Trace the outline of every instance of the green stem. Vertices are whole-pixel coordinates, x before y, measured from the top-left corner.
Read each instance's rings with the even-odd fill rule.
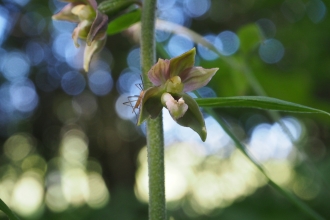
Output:
[[[162,114],[155,119],[148,119],[146,123],[147,131],[148,166],[149,182],[149,220],[165,220],[166,218],[165,182],[164,167],[164,140],[163,133]],[[147,73],[155,62],[155,13],[157,1],[155,0],[144,0],[143,5],[141,23],[141,56],[142,76],[145,89],[152,85],[147,76]]]

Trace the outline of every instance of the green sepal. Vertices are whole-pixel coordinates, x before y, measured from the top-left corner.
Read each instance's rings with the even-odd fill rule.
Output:
[[[169,78],[171,78],[174,76],[180,76],[180,73],[184,71],[186,69],[194,66],[196,51],[195,47],[194,49],[193,47],[192,49],[188,51],[177,57],[172,58],[170,61],[170,65],[169,70],[170,74]]]
[[[132,25],[140,21],[141,17],[141,10],[138,9],[125,14],[124,14],[113,20],[108,24],[107,33],[108,35],[112,35],[123,31],[130,27]]]
[[[104,14],[111,16],[116,14],[126,9],[131,6],[131,5],[136,4],[140,5],[141,3],[139,1],[135,0],[109,0],[107,1],[101,2],[98,6],[98,10]]]
[[[146,119],[151,118],[153,119],[157,117],[160,113],[163,107],[162,103],[161,102],[161,97],[164,92],[165,92],[164,87],[160,86],[158,87],[152,87],[146,90],[145,89],[144,95],[142,99],[140,110],[140,112],[138,120],[137,125],[141,125]]]
[[[188,105],[188,109],[184,115],[180,118],[176,120],[177,123],[182,126],[189,127],[199,134],[200,138],[204,141],[206,140],[207,134],[204,118],[196,101],[190,96],[188,94],[183,93],[178,96],[179,97],[175,97],[176,99],[182,97],[187,105]]]

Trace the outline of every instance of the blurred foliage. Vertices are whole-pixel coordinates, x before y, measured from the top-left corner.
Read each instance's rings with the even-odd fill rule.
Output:
[[[122,71],[128,67],[127,57],[137,45],[127,32],[108,36],[106,47],[92,62],[91,69],[101,68],[104,63],[108,63],[114,85],[111,92],[98,96],[93,91],[87,74],[79,70],[89,84],[79,95],[70,95],[61,88],[61,77],[68,71],[77,71],[62,58],[58,56],[54,45],[56,25],[51,19],[52,13],[64,4],[51,0],[1,0],[0,14],[7,23],[0,19],[0,106],[0,197],[23,219],[147,219],[148,212],[146,203],[137,196],[137,171],[142,163],[137,160],[145,143],[142,129],[135,126],[135,121],[120,118],[115,108],[120,92],[118,84]],[[304,105],[330,112],[330,95],[329,91],[330,77],[330,57],[328,49],[330,45],[330,18],[327,11],[321,18],[315,7],[324,4],[326,11],[330,8],[329,1],[311,0],[278,0],[274,1],[236,0],[212,0],[208,11],[205,15],[190,19],[184,24],[201,35],[229,30],[237,34],[240,41],[240,48],[234,55],[209,60],[199,59],[197,64],[206,67],[220,67],[219,71],[211,81],[210,86],[217,96],[257,95],[243,70],[246,65],[269,96]],[[301,122],[302,134],[296,144],[298,149],[306,154],[307,158],[296,153],[290,183],[284,185],[326,218],[330,218],[328,207],[330,177],[329,173],[330,119],[323,115],[294,115]],[[261,183],[250,195],[239,195],[225,206],[215,208],[207,212],[193,210],[194,205],[188,193],[174,204],[169,203],[169,216],[178,219],[309,219],[288,201],[268,186]],[[238,109],[217,109],[218,113],[225,118],[239,138],[248,143],[254,127],[262,123],[274,124],[267,113],[258,110]],[[9,106],[9,98],[16,87],[6,93],[6,88],[11,85],[5,77],[5,61],[18,68],[29,62],[28,82],[21,93],[27,95],[22,100],[28,102],[30,96],[36,98],[35,108],[28,112],[23,102],[21,111]],[[277,62],[267,64],[259,57],[259,49],[268,39],[277,39],[284,46],[284,57]],[[210,161],[210,155],[205,154],[193,167],[195,174],[206,172],[221,172]],[[11,63],[5,57],[18,52],[28,57]],[[43,46],[42,58],[38,62],[39,50],[29,50],[33,42]],[[217,162],[223,165],[230,158],[226,152],[220,156],[216,154]],[[69,192],[68,197],[57,188],[64,180],[69,177],[64,185]],[[159,43],[158,47],[167,49],[169,40]],[[63,27],[72,31],[74,27],[66,22]],[[94,201],[92,195],[97,195],[98,189],[104,189]],[[188,1],[176,1],[180,6]],[[69,88],[75,88],[76,84],[70,84]],[[300,192],[316,192],[312,195]],[[38,84],[44,80],[49,84]],[[55,201],[67,201],[59,204]],[[0,219],[7,219],[2,214]],[[159,49],[159,57],[163,54]],[[258,118],[251,123],[253,117]]]

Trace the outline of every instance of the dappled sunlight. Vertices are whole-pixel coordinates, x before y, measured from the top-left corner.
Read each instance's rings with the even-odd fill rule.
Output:
[[[1,167],[2,177],[0,180],[0,197],[17,213],[22,217],[31,218],[41,215],[44,211],[44,202],[49,209],[54,212],[62,212],[71,207],[80,207],[87,204],[91,209],[98,209],[104,207],[108,202],[110,198],[109,192],[101,175],[102,170],[100,165],[97,161],[88,159],[88,140],[84,132],[76,127],[72,128],[64,127],[63,132],[62,140],[59,147],[59,157],[54,158],[47,163],[44,158],[35,152],[35,141],[29,134],[23,133],[18,133],[11,136],[5,143],[3,148],[4,152],[8,159],[13,161],[17,166],[6,165]]]
[[[173,202],[178,201],[188,201],[191,207],[189,209],[183,208],[194,212],[187,215],[194,215],[193,213],[199,215],[213,212],[215,209],[224,208],[241,199],[254,193],[260,187],[264,186],[268,182],[265,178],[255,166],[238,150],[233,150],[229,157],[223,157],[215,155],[208,156],[196,146],[183,142],[170,145],[166,148],[165,153],[166,198],[170,208],[177,208],[177,205],[173,207]],[[266,169],[274,181],[281,185],[290,185],[295,172],[291,163],[285,160],[273,160],[265,163]],[[146,147],[140,151],[138,158],[139,166],[136,176],[135,192],[138,199],[144,202],[148,202],[148,192],[147,165],[146,160],[147,156]]]
[[[33,215],[41,209],[43,209],[43,205],[42,205],[44,193],[42,180],[42,176],[40,174],[32,172],[25,172],[22,176],[16,183],[13,191],[12,200],[11,204],[14,210],[19,214],[23,216],[28,217]]]
[[[17,134],[12,136],[5,142],[4,147],[4,152],[7,157],[14,161],[19,161],[26,157],[32,150],[33,149],[33,145],[31,137],[28,135],[23,133],[21,134]]]

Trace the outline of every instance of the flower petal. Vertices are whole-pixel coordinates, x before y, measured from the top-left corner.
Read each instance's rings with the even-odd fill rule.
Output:
[[[200,138],[204,141],[206,140],[207,134],[205,123],[203,116],[200,110],[198,105],[194,99],[188,95],[184,93],[180,95],[188,106],[188,109],[184,115],[180,118],[175,121],[182,126],[189,127],[199,134]]]
[[[166,83],[165,82],[169,79],[169,70],[170,60],[159,59],[157,63],[153,66],[151,68],[148,73],[148,77],[151,82],[152,82],[154,86],[159,86]]]
[[[194,66],[196,50],[197,49],[193,48],[192,49],[181,55],[170,60],[170,65],[169,70],[170,74],[169,78],[173,77],[174,76],[180,76],[180,73],[186,69]]]
[[[183,84],[184,84],[184,92],[187,92],[195,90],[204,86],[207,84],[218,70],[219,68],[204,69],[203,67],[193,67],[187,69],[180,74],[181,79]]]
[[[141,125],[146,119],[151,118],[153,119],[157,117],[160,113],[163,107],[163,106],[161,102],[161,97],[164,92],[164,88],[161,86],[157,87],[152,87],[146,90],[142,99],[141,107],[140,108],[140,112],[138,120],[137,125]]]
[[[72,9],[77,5],[79,4],[71,3],[66,5],[65,5],[61,11],[60,11],[56,14],[52,16],[52,19],[57,20],[64,20],[66,21],[78,23],[80,21],[78,16],[72,13]]]
[[[183,98],[178,99],[180,100],[175,100],[172,96],[172,95],[168,93],[164,93],[161,98],[163,105],[165,105],[169,111],[173,119],[176,120],[180,118],[185,114],[188,109],[188,105],[185,102]]]
[[[91,45],[92,41],[102,39],[106,37],[106,33],[108,22],[108,16],[105,15],[98,11],[96,11],[96,17],[92,24],[86,40],[87,45]]]
[[[104,38],[104,39],[96,41],[93,41],[89,47],[86,43],[86,45],[84,53],[84,69],[87,73],[89,69],[89,65],[94,54],[100,51],[104,47],[107,38]]]

